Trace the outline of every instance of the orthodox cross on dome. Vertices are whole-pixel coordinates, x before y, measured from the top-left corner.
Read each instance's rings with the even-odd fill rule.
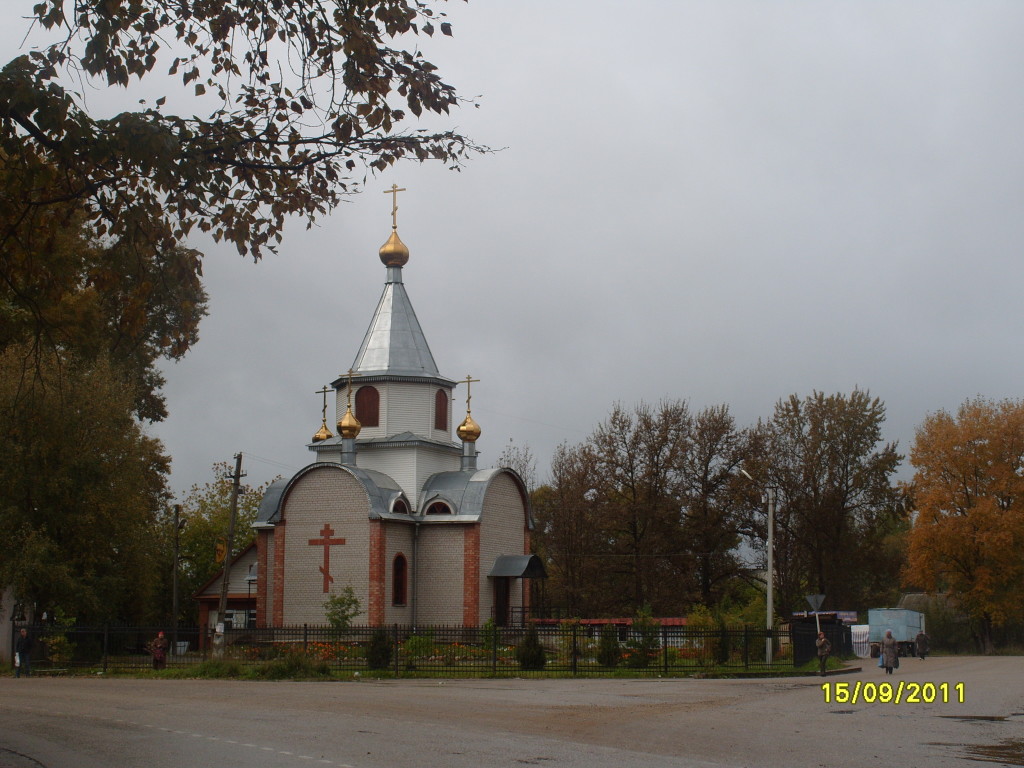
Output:
[[[407,191],[406,188],[398,188],[394,182],[391,188],[382,192],[385,194],[391,194],[393,198],[393,207],[392,211],[393,223],[393,229],[397,231],[397,213],[398,209],[397,202],[397,192]]]
[[[476,383],[481,380],[471,378],[471,376],[467,374],[467,376],[464,380],[460,380],[458,383],[467,383],[467,394],[466,401],[467,413],[471,412],[470,404],[471,398],[471,383]]]
[[[323,574],[323,592],[328,594],[330,585],[334,580],[330,573],[330,547],[333,545],[344,545],[347,541],[343,538],[331,538],[334,532],[329,523],[325,523],[320,533],[321,538],[317,539],[309,539],[308,544],[312,546],[323,546],[323,565],[319,567],[319,571]]]
[[[320,429],[312,438],[313,442],[321,442],[334,436],[326,426],[327,397],[327,393],[331,391],[326,385],[315,393],[323,395],[322,420],[322,424]]]
[[[327,404],[327,395],[331,390],[326,384],[322,389],[317,391],[316,394],[323,394],[323,400],[322,415],[325,421],[326,416]]]
[[[323,398],[322,415],[322,420],[324,425],[326,425],[327,399],[327,395],[331,390],[326,384],[322,389],[317,391],[316,394],[322,394]]]
[[[362,375],[351,368],[346,372],[348,373],[339,374],[339,378],[347,378],[347,405],[350,410],[351,408],[352,384],[352,378],[361,376]]]

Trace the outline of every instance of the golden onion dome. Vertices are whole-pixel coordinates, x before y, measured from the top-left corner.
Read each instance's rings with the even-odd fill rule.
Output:
[[[312,442],[317,443],[333,437],[333,435],[327,427],[325,421],[321,427],[312,438]]]
[[[466,442],[474,442],[481,436],[481,430],[478,424],[472,419],[471,415],[467,413],[466,417],[456,430],[459,437]]]
[[[361,429],[361,425],[352,412],[350,405],[346,411],[345,415],[337,422],[337,427],[342,438],[353,439],[357,437]]]
[[[384,265],[390,267],[401,267],[405,265],[409,258],[409,249],[401,240],[394,228],[387,242],[379,249],[379,257]]]

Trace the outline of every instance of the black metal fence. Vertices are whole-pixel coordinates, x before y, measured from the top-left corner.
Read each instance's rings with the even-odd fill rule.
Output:
[[[298,656],[339,673],[385,673],[397,676],[519,676],[538,672],[598,677],[613,674],[680,676],[705,671],[723,673],[792,668],[794,663],[794,639],[787,627],[771,631],[771,665],[766,662],[768,632],[764,628],[610,625],[540,622],[529,627],[355,627],[343,630],[313,625],[228,630],[221,636],[206,628],[164,629],[168,644],[166,668],[191,667],[215,658],[249,667]],[[161,628],[112,626],[97,627],[28,626],[34,639],[33,670],[39,672],[81,671],[112,672],[148,669],[154,665],[149,646]],[[22,625],[13,625],[15,635]]]

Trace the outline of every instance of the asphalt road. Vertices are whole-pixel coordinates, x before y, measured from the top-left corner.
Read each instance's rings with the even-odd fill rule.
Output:
[[[182,766],[268,768],[320,765],[357,768],[521,766],[530,765],[598,768],[630,766],[714,766],[911,768],[915,766],[1024,765],[1024,658],[937,657],[922,661],[910,658],[892,678],[870,664],[851,674],[766,680],[483,680],[280,683],[62,678],[0,678],[0,768],[178,768]],[[881,703],[889,694],[880,684],[891,683],[894,702]]]

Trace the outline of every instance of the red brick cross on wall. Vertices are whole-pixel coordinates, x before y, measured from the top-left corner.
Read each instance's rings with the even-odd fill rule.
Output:
[[[324,550],[323,557],[323,565],[318,569],[323,575],[323,592],[328,594],[330,585],[334,580],[330,573],[330,547],[333,545],[344,545],[347,541],[343,538],[330,538],[334,532],[329,523],[325,523],[324,527],[320,532],[321,538],[317,539],[309,539],[308,544],[314,546],[323,546]]]

